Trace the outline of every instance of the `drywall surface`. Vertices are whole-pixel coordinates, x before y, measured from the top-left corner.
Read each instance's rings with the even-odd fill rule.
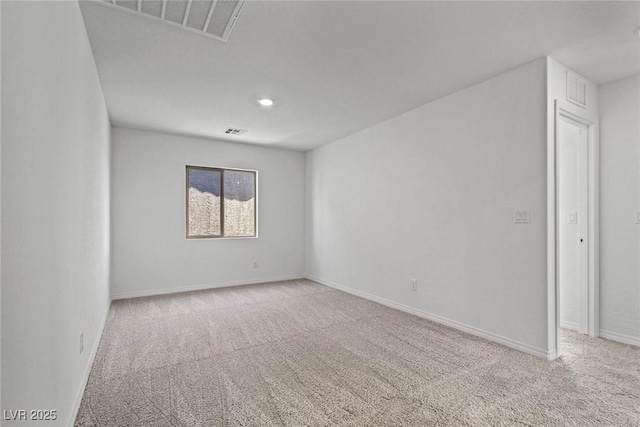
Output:
[[[2,199],[1,194],[1,181],[2,183],[1,163],[2,131],[1,133],[2,125],[2,104],[0,101],[0,242],[2,241],[1,232],[1,211],[2,213],[1,204]],[[2,260],[0,254],[0,334],[1,332],[2,318],[1,314],[2,276],[2,272],[1,268]],[[1,343],[2,341],[0,338],[0,406],[2,406],[1,368],[2,364],[2,347]],[[2,19],[2,2],[0,2],[0,51],[1,53],[2,37],[1,25]],[[2,60],[0,54],[0,95],[2,92]]]
[[[2,270],[2,410],[56,410],[55,422],[3,420],[2,425],[70,425],[90,366],[92,350],[98,342],[109,302],[109,197],[110,125],[95,66],[77,2],[2,2],[2,234],[1,250]],[[84,333],[84,352],[80,353],[80,333]]]
[[[122,297],[282,279],[302,276],[304,263],[304,154],[299,152],[237,144],[122,128],[112,128],[113,170],[112,240],[113,246],[112,282],[114,297]],[[221,167],[258,170],[258,238],[220,239],[186,239],[185,165]],[[253,269],[254,259],[259,264]]]
[[[546,210],[546,62],[543,58],[335,142],[306,153],[306,270],[309,277],[445,322],[543,357],[547,357]],[[514,224],[515,209],[529,209],[532,221],[527,224]],[[410,278],[418,281],[417,291],[411,291]]]
[[[600,251],[601,255],[600,274],[600,331],[602,336],[640,345],[640,222],[640,146],[640,75],[599,86],[600,114],[600,156],[601,161],[600,178]]]

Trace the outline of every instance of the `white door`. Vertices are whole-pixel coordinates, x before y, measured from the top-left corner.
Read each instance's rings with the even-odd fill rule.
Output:
[[[588,294],[588,193],[588,127],[560,115],[558,133],[559,137],[558,152],[558,245],[559,315],[560,327],[572,329],[584,334],[588,333]]]

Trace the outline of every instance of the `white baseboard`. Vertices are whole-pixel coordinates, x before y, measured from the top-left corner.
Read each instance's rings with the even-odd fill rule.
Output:
[[[71,418],[67,424],[68,426],[73,427],[77,416],[84,393],[95,358],[109,314],[111,305],[111,301],[110,300],[100,326],[97,337],[92,347],[84,374],[80,389],[76,397],[73,407],[72,406]]]
[[[286,276],[237,281],[222,282],[209,284],[204,284],[192,286],[186,286],[135,292],[123,293],[117,293],[112,296],[112,300],[151,296],[186,292],[202,290],[236,286],[273,282],[291,280],[298,280],[305,277],[301,275],[296,275],[292,276]]]
[[[601,329],[599,336],[603,338],[615,341],[626,344],[628,344],[640,347],[640,338],[618,333]]]
[[[561,319],[560,324],[560,328],[567,329],[575,331],[578,331],[578,327],[577,323],[572,322],[568,321],[562,321]]]
[[[488,340],[531,355],[548,360],[552,360],[556,357],[554,351],[549,351],[542,349],[478,328],[418,309],[383,298],[345,286],[311,276],[307,275],[306,278],[332,288],[340,290],[389,307],[421,317]]]

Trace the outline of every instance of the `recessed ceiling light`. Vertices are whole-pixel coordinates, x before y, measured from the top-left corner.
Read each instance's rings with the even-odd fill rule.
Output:
[[[267,98],[262,98],[258,100],[259,104],[265,107],[269,107],[273,105],[274,103],[275,102],[271,99]]]

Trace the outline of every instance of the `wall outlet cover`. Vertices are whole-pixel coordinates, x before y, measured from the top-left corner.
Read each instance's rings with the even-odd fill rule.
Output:
[[[514,212],[514,223],[524,224],[525,223],[530,223],[531,218],[529,209],[516,209]]]

